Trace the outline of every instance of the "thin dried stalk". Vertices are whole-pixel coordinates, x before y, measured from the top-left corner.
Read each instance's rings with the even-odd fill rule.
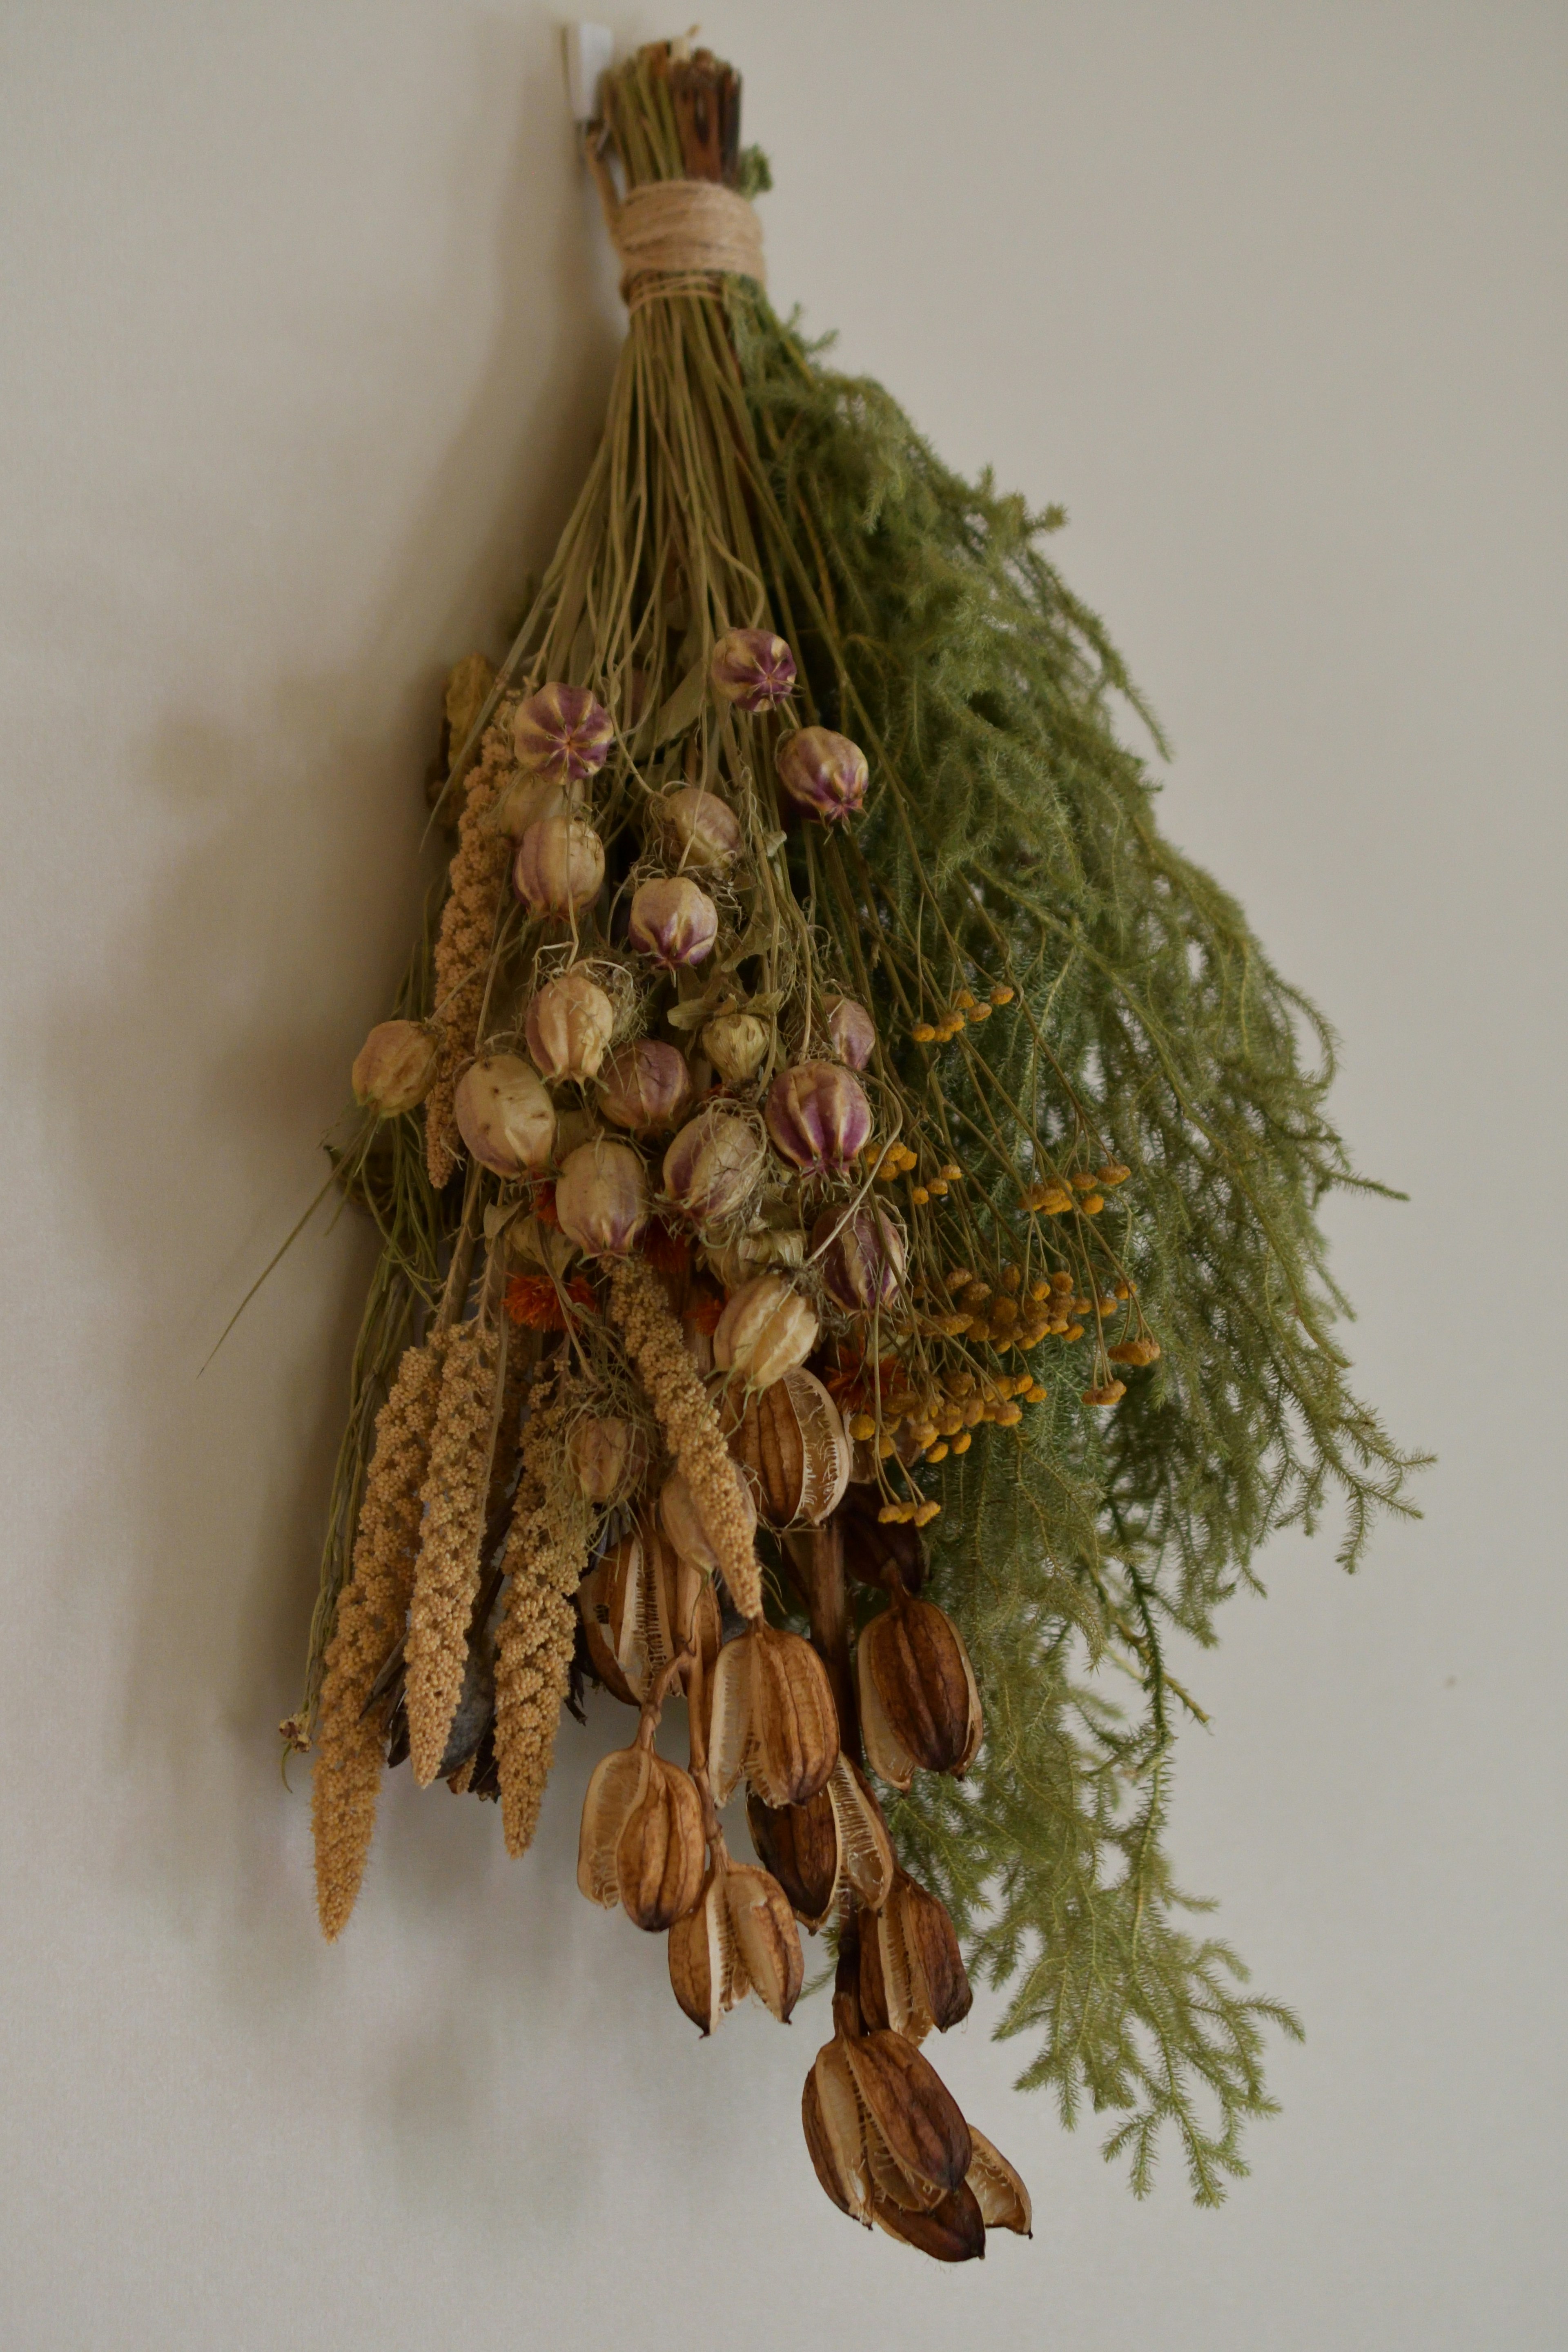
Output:
[[[641,1261],[626,1260],[611,1265],[610,1306],[679,1469],[687,1481],[736,1609],[750,1621],[762,1613],[761,1574],[753,1551],[752,1523],[742,1503],[736,1471],[715,1411],[687,1351],[680,1326],[670,1311],[658,1276]]]
[[[319,1915],[325,1937],[335,1939],[353,1913],[372,1842],[382,1769],[384,1708],[367,1710],[368,1696],[380,1666],[403,1628],[413,1584],[421,1517],[421,1493],[440,1390],[445,1335],[404,1352],[390,1395],[380,1412],[359,1519],[351,1575],[339,1601],[336,1631],[328,1647],[317,1726],[312,1807]]]
[[[411,1758],[417,1783],[426,1787],[437,1777],[462,1687],[470,1618],[480,1578],[493,1428],[499,1341],[494,1329],[480,1320],[459,1327],[449,1337],[422,1500],[425,1520],[409,1611],[406,1692]]]
[[[504,1837],[509,1853],[520,1856],[532,1841],[552,1763],[555,1733],[567,1688],[575,1634],[574,1595],[586,1562],[587,1528],[585,1508],[565,1487],[562,1475],[566,1406],[558,1390],[537,1390],[522,1443],[522,1470],[502,1568],[510,1580],[506,1612],[497,1644],[495,1740]]]

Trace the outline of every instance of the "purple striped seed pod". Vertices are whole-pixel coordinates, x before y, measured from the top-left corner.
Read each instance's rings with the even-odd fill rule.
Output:
[[[907,1262],[904,1238],[897,1219],[878,1202],[868,1200],[847,1217],[842,1208],[826,1211],[812,1233],[812,1247],[824,1253],[817,1261],[825,1287],[834,1302],[850,1313],[870,1312],[891,1305],[899,1291]]]
[[[693,1089],[690,1073],[684,1056],[671,1044],[644,1037],[621,1046],[606,1061],[599,1079],[599,1105],[605,1116],[617,1126],[639,1134],[671,1128],[682,1115]]]
[[[811,1061],[781,1072],[769,1090],[764,1116],[769,1134],[777,1150],[802,1172],[811,1175],[840,1172],[849,1167],[870,1138],[872,1119],[868,1099],[857,1078],[840,1064]]]
[[[631,944],[666,970],[700,963],[711,952],[718,932],[718,910],[712,899],[687,877],[648,880],[638,887],[632,899],[628,929]]]
[[[679,1130],[665,1155],[662,1171],[663,1190],[670,1201],[700,1226],[732,1215],[752,1193],[765,1161],[765,1147],[752,1122],[740,1116],[715,1107],[701,1111]]]
[[[796,663],[785,641],[764,629],[736,629],[729,632],[716,644],[710,670],[714,690],[721,698],[752,714],[771,709],[788,698],[796,682]]]
[[[586,688],[550,682],[518,708],[513,723],[514,745],[519,764],[525,772],[566,784],[580,783],[604,766],[615,733],[610,715]]]
[[[877,1045],[877,1033],[870,1016],[858,1003],[843,995],[828,999],[825,1007],[829,1041],[835,1056],[852,1069],[865,1069]]]
[[[825,824],[842,819],[860,809],[867,790],[869,774],[865,755],[850,740],[824,728],[813,727],[793,732],[781,741],[776,755],[777,772],[785,792],[794,802]]]

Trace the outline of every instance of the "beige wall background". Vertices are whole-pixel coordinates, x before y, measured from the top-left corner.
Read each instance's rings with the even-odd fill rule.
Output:
[[[1339,1108],[1363,1162],[1410,1205],[1335,1204],[1362,1380],[1410,1441],[1435,1446],[1422,1524],[1385,1532],[1348,1583],[1331,1541],[1281,1541],[1267,1601],[1234,1604],[1223,1649],[1183,1664],[1215,1715],[1209,1736],[1186,1736],[1176,1832],[1189,1881],[1310,2028],[1279,2051],[1253,2170],[1222,2214],[1187,2203],[1175,2160],[1136,2207],[1097,2147],[1011,2091],[1020,2054],[988,2039],[985,1999],[940,2058],[964,2105],[1032,2182],[1034,2243],[953,2274],[860,2237],[822,2199],[798,2135],[799,2084],[825,2031],[741,2013],[700,2048],[664,1981],[662,1957],[572,1885],[580,1793],[612,1727],[568,1725],[538,1851],[506,1866],[489,1811],[395,1787],[359,1915],[329,1953],[312,1922],[304,1774],[279,1778],[366,1251],[359,1234],[312,1227],[211,1366],[197,1368],[319,1178],[315,1142],[384,1004],[415,907],[421,787],[444,664],[493,642],[564,517],[595,434],[621,317],[563,107],[554,13],[528,0],[15,0],[0,10],[0,224],[4,233],[4,2341],[22,2351],[1074,2345],[1088,2352],[1510,2347],[1562,2342],[1563,1321],[1564,72],[1568,21],[1557,5],[1442,0],[721,0],[704,24],[748,77],[748,131],[772,152],[764,210],[775,294],[884,379],[952,460],[1062,499],[1073,583],[1109,616],[1178,747],[1166,821],[1247,902],[1346,1038]]]

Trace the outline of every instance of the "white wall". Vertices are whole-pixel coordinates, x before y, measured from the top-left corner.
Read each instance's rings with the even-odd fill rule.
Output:
[[[1280,1543],[1217,1654],[1188,1661],[1215,1727],[1188,1738],[1176,1839],[1261,1984],[1299,2003],[1310,2029],[1273,2061],[1284,2116],[1253,2135],[1254,2172],[1222,2215],[1194,2213],[1173,2167],[1142,2209],[1044,2105],[977,2013],[940,2062],[966,2106],[1026,2170],[1040,2226],[978,2272],[862,2239],[822,2199],[805,2159],[799,2079],[822,2034],[820,2009],[787,2033],[740,2014],[699,2049],[663,1982],[662,1950],[590,1914],[572,1883],[575,1814],[587,1768],[610,1735],[569,1727],[536,1853],[502,1860],[489,1810],[397,1787],[354,1927],[321,1946],[312,1916],[304,1773],[279,1779],[365,1251],[312,1230],[199,1379],[232,1304],[310,1195],[348,1060],[398,967],[415,902],[412,866],[441,666],[495,632],[563,518],[595,435],[619,310],[564,117],[551,12],[526,0],[16,0],[0,13],[0,221],[4,221],[5,1359],[2,2341],[20,2351],[683,2347],[1511,2347],[1555,2343],[1561,2269],[1564,387],[1562,257],[1568,21],[1558,5],[1434,0],[723,0],[704,26],[748,77],[748,128],[771,151],[773,288],[884,378],[951,459],[1061,499],[1072,581],[1108,614],[1180,752],[1164,806],[1175,835],[1239,890],[1286,969],[1325,1003],[1347,1038],[1339,1108],[1363,1162],[1413,1203],[1336,1205],[1340,1266],[1363,1309],[1357,1352],[1400,1434],[1438,1448],[1426,1519],[1388,1531],[1350,1584],[1324,1538]]]

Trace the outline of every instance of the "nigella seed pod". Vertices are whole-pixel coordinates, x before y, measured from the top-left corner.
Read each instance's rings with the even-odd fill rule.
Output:
[[[956,1627],[934,1603],[898,1594],[889,1608],[864,1629],[857,1644],[857,1676],[866,1755],[874,1770],[900,1790],[908,1790],[915,1767],[962,1775],[974,1757],[984,1731],[981,1705],[967,1652]]]
[[[817,1342],[819,1326],[808,1302],[781,1276],[770,1273],[743,1285],[728,1299],[713,1335],[714,1363],[719,1370],[739,1376],[749,1388],[768,1388],[804,1363]]]
[[[828,1211],[818,1219],[811,1237],[825,1287],[836,1304],[851,1313],[868,1313],[891,1306],[902,1284],[906,1265],[905,1243],[900,1221],[879,1202],[868,1199],[851,1213],[841,1208]]]
[[[742,838],[740,824],[732,810],[716,795],[698,786],[685,786],[655,804],[655,812],[674,858],[682,867],[719,871],[729,866],[740,852]]]
[[[605,1066],[600,1077],[598,1099],[603,1114],[616,1125],[639,1134],[651,1134],[670,1127],[679,1118],[693,1091],[690,1072],[685,1058],[676,1047],[660,1040],[642,1038],[618,1048]]]
[[[614,1027],[615,1011],[610,999],[583,966],[574,966],[536,991],[527,1011],[526,1034],[531,1057],[542,1076],[551,1080],[593,1078],[598,1072]]]
[[[757,1016],[742,1013],[718,1016],[706,1024],[700,1034],[701,1048],[722,1079],[731,1085],[742,1085],[753,1076],[766,1055],[769,1040],[768,1029]]]
[[[825,728],[812,727],[791,733],[779,743],[775,762],[781,784],[792,801],[826,824],[845,818],[860,808],[868,788],[868,773],[865,754],[849,740]]]
[[[352,1066],[351,1082],[357,1103],[385,1118],[415,1108],[428,1094],[437,1074],[438,1052],[433,1034],[423,1024],[398,1019],[374,1026]]]
[[[555,1207],[561,1230],[590,1257],[626,1255],[640,1236],[649,1214],[647,1185],[641,1160],[632,1148],[601,1138],[580,1146],[566,1157],[556,1186]]]
[[[492,829],[520,841],[533,824],[553,816],[579,814],[580,789],[546,776],[521,772],[513,773],[499,793],[488,820]]]
[[[827,999],[825,1008],[830,1045],[836,1058],[857,1071],[867,1066],[877,1044],[877,1031],[868,1013],[857,1002],[842,995]]]
[[[700,964],[712,950],[718,932],[718,910],[713,901],[689,877],[679,876],[642,883],[632,897],[628,930],[630,943],[662,968],[670,970]]]
[[[610,715],[587,689],[552,682],[526,699],[517,709],[513,723],[514,744],[519,765],[526,772],[567,784],[581,783],[603,767],[615,735]]]
[[[592,903],[603,883],[605,866],[603,843],[590,824],[563,814],[541,819],[529,826],[519,845],[512,875],[517,894],[534,914],[568,915]]]
[[[463,1141],[475,1159],[496,1174],[510,1179],[542,1168],[549,1160],[555,1134],[555,1113],[549,1096],[533,1069],[520,1057],[502,1054],[483,1056],[470,1065],[458,1083],[454,1097],[454,1113]]]
[[[820,1524],[838,1507],[848,1481],[851,1448],[838,1411],[824,1384],[808,1371],[796,1367],[763,1390],[753,1390],[742,1400],[730,1399],[723,1417],[731,1457],[740,1465],[767,1526],[777,1530]]]
[[[750,1631],[723,1646],[713,1674],[709,1769],[716,1803],[725,1804],[742,1777],[773,1807],[806,1803],[827,1783],[839,1753],[837,1719],[826,1668],[813,1647],[801,1637],[760,1622]]]
[[[765,629],[738,629],[728,632],[715,646],[710,674],[717,696],[752,714],[770,709],[787,698],[796,684],[796,663],[785,641]]]
[[[647,1463],[647,1440],[635,1424],[618,1417],[587,1414],[575,1423],[568,1434],[567,1454],[581,1496],[593,1505],[605,1507],[626,1497],[637,1486]]]
[[[805,1175],[837,1173],[850,1167],[871,1136],[871,1112],[859,1081],[840,1064],[811,1061],[781,1072],[768,1091],[765,1113],[768,1133],[779,1153]]]
[[[731,1217],[750,1198],[759,1181],[766,1158],[765,1146],[751,1119],[716,1107],[702,1111],[680,1129],[665,1154],[662,1169],[663,1190],[670,1201],[700,1226]]]

